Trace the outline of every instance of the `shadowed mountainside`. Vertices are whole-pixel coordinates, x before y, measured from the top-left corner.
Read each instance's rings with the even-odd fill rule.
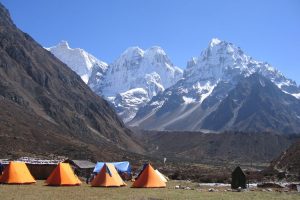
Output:
[[[298,135],[289,135],[287,136],[269,133],[253,133],[235,132],[213,133],[163,131],[136,131],[135,131],[137,135],[148,149],[149,154],[160,158],[161,160],[165,157],[177,160],[184,160],[202,163],[216,164],[229,163],[256,165],[255,164],[269,163],[273,159],[277,157],[293,143],[296,139]]]
[[[7,155],[20,153],[24,154],[29,153],[37,154],[54,153],[62,155],[66,154],[75,157],[101,157],[112,158],[112,156],[119,157],[126,153],[123,150],[135,152],[143,152],[143,148],[131,137],[132,134],[130,130],[126,128],[106,101],[92,92],[88,86],[83,82],[79,76],[49,52],[36,42],[27,34],[19,30],[14,24],[10,17],[9,13],[4,6],[0,3],[0,102],[1,114],[0,133],[1,157]]]

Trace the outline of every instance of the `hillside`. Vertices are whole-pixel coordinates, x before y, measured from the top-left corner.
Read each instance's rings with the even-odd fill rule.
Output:
[[[299,179],[300,171],[300,140],[292,145],[277,158],[272,161],[271,166],[273,169],[286,172],[289,174],[296,174],[298,177]]]
[[[150,155],[157,157],[162,161],[165,156],[169,159],[190,161],[194,162],[214,164],[234,164],[259,165],[265,163],[266,164],[277,157],[292,144],[298,136],[286,136],[269,133],[254,133],[236,132],[212,133],[164,131],[140,131],[136,130],[137,137],[140,137],[148,151]]]
[[[78,75],[35,41],[27,34],[19,30],[14,24],[10,17],[9,13],[4,6],[0,3],[0,102],[1,114],[0,133],[1,157],[11,156],[21,153],[24,155],[29,154],[48,154],[52,153],[84,158],[84,157],[105,158],[120,157],[125,154],[125,150],[129,150],[133,152],[143,152],[143,148],[138,143],[132,139],[130,130],[126,128],[106,101],[92,92],[90,88],[84,83]]]

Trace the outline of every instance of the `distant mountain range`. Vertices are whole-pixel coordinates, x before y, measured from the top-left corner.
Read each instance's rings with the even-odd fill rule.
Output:
[[[57,46],[46,48],[49,50],[71,68],[85,79],[87,74],[91,74],[88,77],[88,84],[95,93],[106,98],[113,106],[124,122],[129,122],[135,115],[139,108],[140,108],[150,101],[152,97],[163,91],[167,88],[175,84],[178,80],[182,78],[183,72],[181,69],[173,65],[164,50],[156,46],[143,50],[138,47],[131,47],[125,50],[115,62],[109,65],[96,59],[92,56],[81,49],[71,49],[66,42],[60,42]],[[90,62],[90,56],[96,62],[91,66],[86,64]]]
[[[297,98],[300,92],[299,88],[294,81],[286,78],[279,72],[268,64],[256,61],[247,55],[239,48],[229,43],[215,39],[213,39],[206,50],[204,50],[198,58],[194,58],[189,62],[182,79],[172,86],[153,98],[147,105],[140,109],[133,120],[128,124],[132,126],[137,126],[144,129],[164,130],[215,131],[235,130],[238,131],[269,131],[294,133],[299,132],[300,124],[299,100]]]
[[[244,53],[242,49],[231,43],[214,38],[199,57],[194,57],[189,61],[184,71],[174,66],[162,48],[156,46],[144,51],[137,47],[129,47],[114,63],[106,65],[101,60],[92,66],[88,84],[94,92],[108,100],[126,124],[130,126],[142,129],[161,130],[204,131],[204,132],[233,130],[238,131],[274,131],[280,133],[299,133],[300,123],[300,113],[299,109],[300,89],[296,82],[286,78],[283,74],[266,62],[257,61]],[[67,63],[69,56],[64,57],[64,48],[71,49],[66,45],[59,43],[60,48],[54,46],[50,49],[60,49],[60,52],[55,52],[63,62]],[[70,68],[74,68],[70,63]]]

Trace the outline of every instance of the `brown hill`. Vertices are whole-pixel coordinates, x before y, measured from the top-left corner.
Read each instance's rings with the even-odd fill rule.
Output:
[[[94,94],[78,75],[31,38],[28,34],[24,33],[17,28],[12,21],[8,12],[4,6],[0,3],[0,120],[0,147],[1,145],[0,157],[29,154],[38,154],[53,153],[61,155],[67,155],[75,157],[91,157],[95,158],[103,157],[105,158],[120,157],[125,154],[124,149],[134,152],[142,152],[143,148],[131,137],[131,131],[126,128],[105,100]]]
[[[295,140],[295,136],[290,135],[288,136],[280,135],[269,133],[253,133],[235,132],[213,133],[189,132],[161,131],[163,132],[155,131],[136,131],[137,137],[140,137],[148,151],[153,156],[160,157],[160,161],[164,157],[171,159],[213,164],[234,164],[255,165],[266,164],[280,155],[282,151],[286,150]]]
[[[272,161],[271,166],[274,169],[280,171],[284,171],[288,173],[289,174],[293,174],[298,176],[298,179],[300,179],[300,140],[298,141],[292,145],[277,158]]]

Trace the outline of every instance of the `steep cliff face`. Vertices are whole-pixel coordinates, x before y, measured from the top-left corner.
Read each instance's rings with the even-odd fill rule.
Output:
[[[7,141],[3,145],[7,145],[11,142],[19,146],[20,151],[36,147],[42,152],[43,148],[63,153],[64,144],[75,147],[86,146],[99,152],[93,154],[99,156],[101,151],[108,152],[107,149],[116,149],[111,152],[117,152],[125,149],[133,151],[142,151],[142,149],[131,137],[131,133],[118,118],[114,111],[105,100],[93,93],[89,87],[83,82],[79,76],[36,42],[27,34],[19,30],[13,23],[7,10],[0,3],[0,91],[1,117],[0,132],[2,139],[1,141]],[[23,138],[16,142],[15,138]],[[7,151],[6,153],[13,153],[13,151]],[[59,141],[59,145],[55,141]]]

